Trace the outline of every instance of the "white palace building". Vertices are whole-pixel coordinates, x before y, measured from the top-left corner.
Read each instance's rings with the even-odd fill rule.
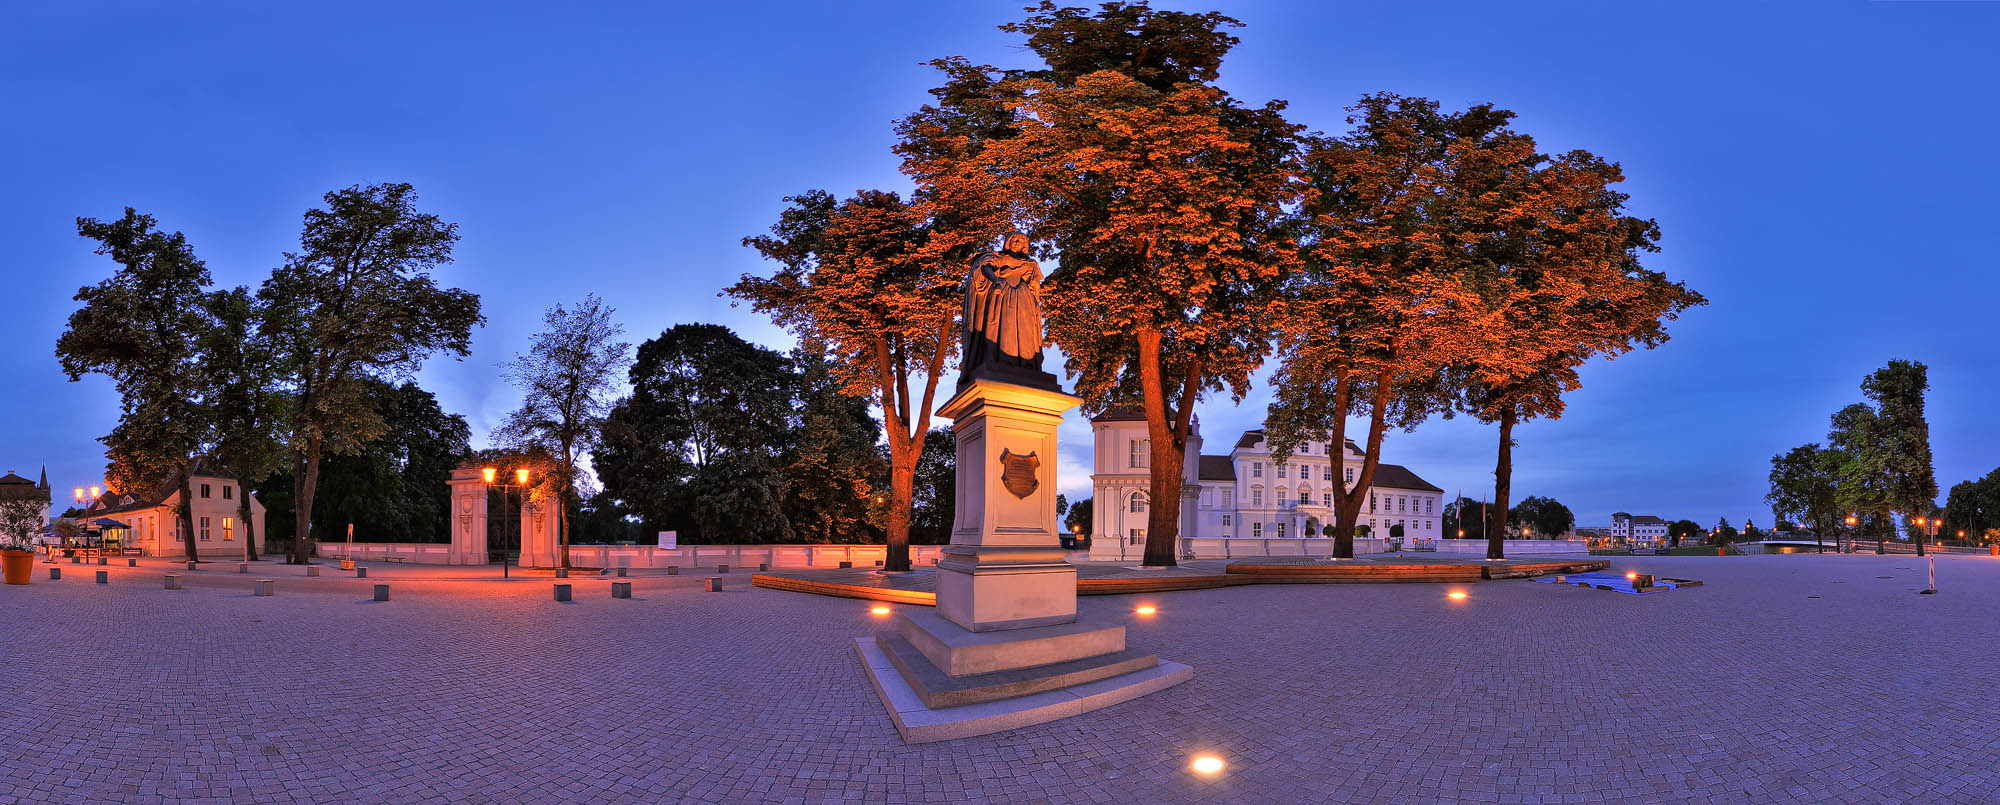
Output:
[[[1343,444],[1338,462],[1332,456],[1332,446],[1325,441],[1306,443],[1283,464],[1276,463],[1262,429],[1244,433],[1227,456],[1201,455],[1202,438],[1197,417],[1187,441],[1179,523],[1182,538],[1288,539],[1330,529],[1334,521],[1333,500],[1336,473],[1345,488],[1353,487],[1365,455],[1351,440]],[[1149,438],[1143,413],[1116,409],[1094,418],[1092,560],[1138,559],[1142,556],[1148,519]],[[1401,465],[1379,463],[1366,504],[1357,521],[1375,537],[1388,537],[1392,526],[1402,525],[1404,543],[1442,538],[1443,492]]]

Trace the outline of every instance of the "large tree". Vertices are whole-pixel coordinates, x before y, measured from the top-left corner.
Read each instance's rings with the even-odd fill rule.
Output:
[[[1045,68],[1005,72],[944,61],[951,82],[936,95],[961,125],[943,148],[916,150],[905,168],[925,191],[942,198],[996,199],[1059,257],[1043,288],[1048,337],[1064,351],[1087,412],[1137,402],[1148,419],[1152,501],[1182,499],[1184,447],[1194,406],[1204,395],[1225,390],[1240,400],[1268,349],[1270,329],[1264,306],[1278,277],[1296,257],[1286,225],[1287,207],[1299,198],[1295,133],[1279,102],[1246,108],[1215,85],[1221,60],[1236,40],[1222,30],[1239,24],[1226,16],[1153,10],[1144,3],[1105,3],[1095,12],[1043,3],[1004,30],[1024,35]],[[1163,504],[1150,508],[1144,565],[1174,565],[1179,506]]]
[[[1846,458],[1840,451],[1810,443],[1772,457],[1768,491],[1765,498],[1777,520],[1790,519],[1809,525],[1815,531],[1817,552],[1824,552],[1824,536],[1838,527],[1842,519],[1839,491],[1840,469]]]
[[[1987,539],[1988,532],[2000,527],[2000,468],[1978,479],[1963,481],[1951,487],[1947,497],[1945,520],[1947,533],[1965,532],[1968,539],[1983,541]]]
[[[1884,451],[1875,464],[1883,476],[1888,501],[1893,509],[1907,516],[1929,516],[1935,509],[1939,490],[1935,478],[1924,397],[1928,389],[1927,368],[1921,361],[1892,360],[1863,380],[1862,393],[1875,404],[1878,443]],[[1926,553],[1921,531],[1911,533],[1919,555]]]
[[[552,472],[543,473],[536,486],[538,494],[557,508],[558,567],[570,568],[570,499],[586,496],[579,492],[583,454],[600,442],[603,422],[611,407],[619,372],[625,368],[632,345],[622,339],[623,327],[611,319],[614,310],[594,295],[588,295],[569,308],[559,303],[545,313],[543,329],[532,336],[528,353],[519,354],[503,368],[505,376],[523,392],[523,401],[500,428],[501,440],[517,447],[533,446],[553,458]]]
[[[679,531],[705,542],[731,543],[780,541],[792,536],[782,508],[782,476],[777,466],[791,429],[793,383],[789,361],[780,353],[745,341],[723,325],[680,324],[641,344],[628,374],[632,393],[615,406],[606,422],[603,442],[593,455],[593,465],[607,493],[654,529]]]
[[[1266,429],[1280,459],[1299,443],[1322,440],[1337,445],[1347,442],[1350,417],[1367,417],[1363,464],[1354,482],[1336,496],[1333,557],[1352,558],[1356,524],[1372,485],[1386,431],[1393,426],[1408,429],[1435,413],[1449,415],[1455,395],[1448,369],[1476,357],[1480,334],[1494,325],[1486,286],[1496,282],[1487,256],[1474,247],[1496,214],[1491,162],[1520,162],[1532,153],[1532,143],[1503,127],[1511,115],[1485,106],[1446,115],[1434,101],[1383,94],[1364,97],[1354,109],[1346,136],[1313,138],[1304,158],[1313,188],[1301,212],[1302,269],[1286,279],[1279,309],[1281,366],[1273,377],[1274,397]]]
[[[407,377],[435,352],[467,356],[472,329],[484,322],[477,294],[438,286],[431,272],[451,262],[457,226],[416,208],[416,193],[408,183],[350,187],[325,193],[323,205],[304,214],[300,245],[260,288],[259,297],[268,310],[264,330],[288,375],[285,379],[291,397],[286,435],[294,484],[295,536],[290,562],[305,563],[312,553],[310,520],[322,459],[328,454],[352,453],[384,431],[385,423],[365,401],[366,379]]]
[[[471,456],[469,425],[462,416],[445,412],[432,393],[409,381],[395,386],[376,378],[364,381],[363,402],[385,425],[381,433],[352,452],[328,455],[322,463],[310,518],[315,539],[342,539],[351,524],[360,540],[383,542],[443,542],[450,538],[449,472]],[[296,541],[292,475],[283,468],[261,483],[258,498],[267,506],[267,539]]]
[[[119,267],[110,278],[80,289],[73,298],[83,305],[72,313],[55,349],[60,365],[72,382],[91,372],[110,377],[120,399],[121,419],[101,440],[108,450],[107,479],[114,488],[146,497],[178,489],[180,502],[175,514],[189,561],[199,557],[190,510],[190,470],[193,459],[209,444],[214,428],[203,385],[202,344],[210,328],[204,290],[211,276],[181,233],[158,230],[156,219],[127,207],[122,218],[114,221],[77,218],[78,234],[97,243],[96,253],[110,257]]]
[[[877,444],[883,430],[869,412],[869,399],[845,393],[845,386],[821,345],[807,341],[791,352],[796,407],[793,424],[781,455],[784,511],[795,537],[806,543],[856,543],[866,541],[876,530],[872,521],[883,463]],[[926,455],[937,445],[933,442],[925,444]]]
[[[881,411],[888,440],[890,472],[885,571],[909,571],[909,530],[916,467],[923,453],[939,380],[960,342],[955,321],[963,271],[926,243],[940,226],[927,219],[927,209],[906,204],[896,194],[868,190],[842,202],[819,190],[792,197],[769,234],[743,240],[780,267],[771,277],[745,275],[726,292],[751,304],[806,341],[820,343],[831,355],[831,368],[848,394],[873,400]]]
[[[283,468],[285,453],[279,430],[286,418],[287,399],[273,382],[281,373],[265,333],[260,330],[262,307],[247,287],[209,293],[205,300],[212,325],[202,338],[202,379],[214,427],[213,457],[234,475],[238,516],[244,538],[245,560],[258,561],[255,525],[251,507],[251,488]]]
[[[1509,523],[1515,527],[1527,527],[1543,538],[1558,538],[1573,527],[1575,518],[1571,510],[1553,498],[1529,495],[1509,511]]]

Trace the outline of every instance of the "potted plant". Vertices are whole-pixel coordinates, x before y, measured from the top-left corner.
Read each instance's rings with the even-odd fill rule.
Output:
[[[4,570],[4,582],[10,585],[27,585],[33,570],[34,554],[33,540],[42,528],[42,515],[45,505],[44,501],[31,499],[0,499],[0,570]]]

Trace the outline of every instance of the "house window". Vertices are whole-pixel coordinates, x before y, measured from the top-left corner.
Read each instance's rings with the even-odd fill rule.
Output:
[[[1377,511],[1377,498],[1375,494],[1371,493],[1370,497],[1369,510],[1371,513]]]
[[[1143,543],[1144,537],[1144,529],[1130,529],[1128,534],[1129,544],[1137,545]]]
[[[1233,490],[1225,488],[1222,492],[1222,508],[1233,508]]]
[[[199,520],[199,541],[210,541],[210,534],[211,518],[202,516]]]
[[[1398,507],[1398,512],[1407,511],[1407,498],[1403,496],[1399,496],[1397,499]]]
[[[1252,523],[1252,538],[1262,538],[1262,522]]]
[[[233,540],[233,533],[234,517],[224,517],[222,520],[222,537],[224,541],[229,541]]]
[[[229,486],[224,486],[222,489],[222,497],[225,499],[233,499],[233,487]]]
[[[1434,505],[1437,499],[1431,498],[1425,498],[1425,514],[1434,514]]]
[[[200,484],[199,489],[200,497],[205,499],[211,497],[211,491],[210,484]]]
[[[1221,518],[1221,525],[1228,528],[1232,523],[1232,516],[1228,514],[1223,514]]]
[[[1263,475],[1263,466],[1261,461],[1251,463],[1251,477],[1256,478],[1261,478]]]
[[[1132,513],[1145,513],[1147,510],[1147,503],[1143,493],[1134,493],[1131,498],[1128,510]]]
[[[1149,468],[1149,448],[1150,440],[1133,440],[1130,444],[1130,468]]]

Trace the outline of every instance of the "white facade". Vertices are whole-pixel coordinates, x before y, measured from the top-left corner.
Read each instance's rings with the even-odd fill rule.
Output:
[[[137,548],[145,556],[181,557],[186,555],[186,543],[181,535],[177,512],[181,494],[177,486],[172,486],[156,499],[128,492],[106,492],[89,503],[78,520],[87,523],[104,518],[121,523],[126,527],[109,529],[107,535],[128,548]],[[225,471],[211,469],[206,462],[197,462],[188,483],[194,497],[190,513],[195,531],[196,550],[203,556],[243,557],[246,530],[240,518],[237,481]],[[264,505],[252,495],[248,500],[256,554],[261,555],[265,546]]]
[[[1644,515],[1635,516],[1625,512],[1615,512],[1609,534],[1613,544],[1628,544],[1646,546],[1656,546],[1664,544],[1668,541],[1669,524],[1662,518],[1656,516]]]
[[[1299,538],[1329,530],[1334,522],[1334,494],[1351,488],[1360,474],[1364,455],[1351,441],[1341,446],[1337,459],[1329,441],[1310,442],[1278,464],[1261,430],[1245,432],[1227,456],[1201,455],[1202,439],[1198,420],[1192,425],[1184,458],[1184,474],[1179,507],[1179,531],[1182,538]],[[1149,443],[1145,420],[1135,413],[1114,411],[1094,419],[1092,559],[1121,560],[1142,557],[1149,510]],[[1400,465],[1378,464],[1373,485],[1357,521],[1375,537],[1390,537],[1393,527],[1400,526],[1403,541],[1442,538],[1443,492]]]

